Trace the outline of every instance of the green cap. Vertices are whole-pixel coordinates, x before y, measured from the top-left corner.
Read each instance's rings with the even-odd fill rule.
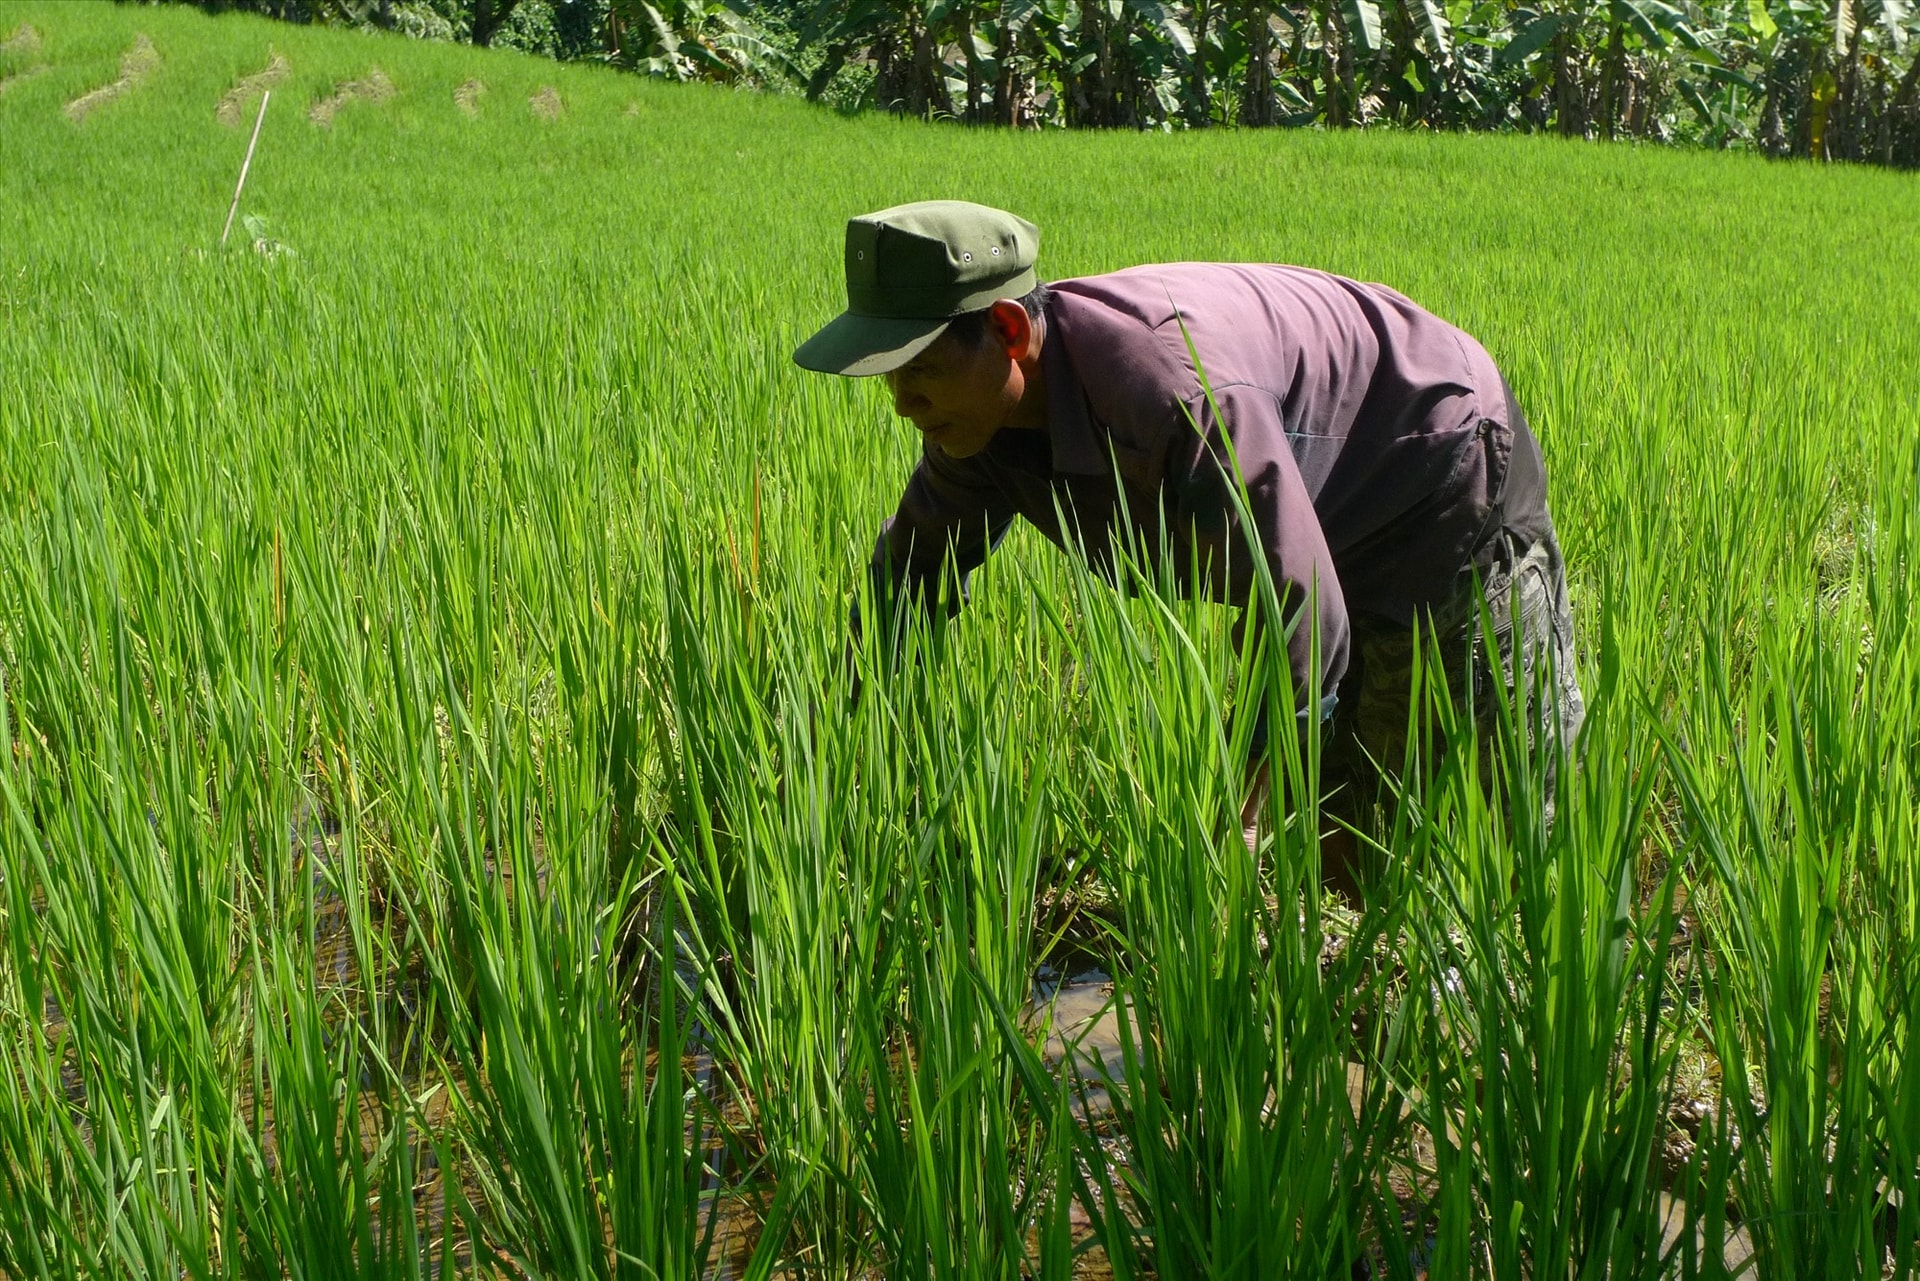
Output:
[[[850,219],[846,229],[845,260],[848,309],[794,351],[795,362],[810,370],[854,376],[881,374],[903,365],[936,340],[954,316],[984,309],[998,299],[1022,297],[1038,284],[1034,269],[1040,232],[1033,224],[1001,210],[962,201],[929,201],[907,204]]]

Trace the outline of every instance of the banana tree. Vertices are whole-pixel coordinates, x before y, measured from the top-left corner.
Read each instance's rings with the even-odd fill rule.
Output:
[[[1913,101],[1916,59],[1908,46],[1916,33],[1913,11],[1906,0],[1835,0],[1830,22],[1822,31],[1825,56],[1813,74],[1807,106],[1807,154],[1817,159],[1869,159],[1885,133],[1882,124],[1895,108],[1903,91],[1909,108]],[[1903,79],[1897,82],[1898,56],[1904,51],[1909,58]]]
[[[1033,25],[1041,6],[1040,0],[1009,0],[999,6],[972,44],[983,73],[992,83],[992,123],[1012,127],[1023,125],[1036,119],[1042,46]]]
[[[609,57],[615,64],[671,80],[761,84],[791,81],[795,72],[789,60],[753,23],[746,2],[726,3],[721,0],[612,0],[608,14]]]
[[[1319,122],[1338,127],[1390,122],[1405,127],[1551,129],[1570,136],[1689,138],[1720,146],[1752,145],[1770,152],[1920,165],[1920,96],[1914,0],[976,0],[789,0],[788,12],[804,9],[801,43],[820,57],[809,90],[817,98],[843,65],[869,67],[877,101],[904,113],[981,123],[1156,128]],[[740,12],[709,0],[680,0],[673,11]],[[648,66],[700,67],[697,51],[688,64],[654,53]],[[620,0],[617,7],[636,13],[669,6]]]
[[[875,74],[874,93],[877,104],[890,110],[921,116],[954,116],[956,112],[950,82],[954,77],[942,50],[959,7],[944,0],[927,3],[888,3],[884,0],[816,0],[801,26],[801,45],[820,51],[820,60],[808,84],[808,94],[817,100],[840,69],[854,61],[870,66]]]

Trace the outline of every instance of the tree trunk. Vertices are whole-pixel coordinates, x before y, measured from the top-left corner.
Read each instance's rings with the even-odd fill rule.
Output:
[[[1066,126],[1073,127],[1080,120],[1080,105],[1084,98],[1080,75],[1072,70],[1072,58],[1063,60],[1059,67],[1059,85],[1058,92],[1061,117]]]
[[[1618,113],[1617,93],[1624,68],[1624,29],[1622,23],[1615,19],[1610,22],[1609,42],[1603,77],[1601,111],[1602,109],[1604,137],[1611,142],[1615,136],[1615,124]]]
[[[1780,86],[1769,73],[1766,94],[1756,132],[1756,140],[1764,154],[1776,157],[1783,155],[1790,149],[1782,121],[1780,103]]]
[[[1193,34],[1195,49],[1192,59],[1190,89],[1192,111],[1188,122],[1194,127],[1203,127],[1210,123],[1211,111],[1209,82],[1207,73],[1206,52],[1210,6],[1207,0],[1193,0]]]
[[[1122,104],[1119,71],[1114,62],[1110,24],[1103,20],[1101,6],[1089,3],[1082,6],[1082,55],[1091,54],[1092,60],[1079,79],[1083,123],[1093,127],[1113,127],[1121,123]]]
[[[910,15],[911,65],[908,103],[911,114],[930,119],[936,112],[950,116],[955,115],[954,106],[946,88],[943,65],[940,61],[932,32],[923,15],[916,9]]]
[[[1852,160],[1860,158],[1860,149],[1857,145],[1857,107],[1860,73],[1861,14],[1856,5],[1854,29],[1838,84],[1836,96],[1829,118],[1827,133],[1828,155],[1835,158]]]
[[[1339,39],[1336,63],[1342,103],[1342,126],[1348,126],[1359,123],[1359,95],[1356,89],[1356,76],[1352,48],[1343,16],[1338,21]]]
[[[519,0],[475,0],[471,29],[471,44],[486,48],[517,6]]]
[[[981,124],[983,117],[983,83],[979,61],[973,41],[973,29],[978,16],[972,5],[959,9],[957,18],[966,70],[966,90],[965,119],[968,124]]]
[[[1559,119],[1559,132],[1566,137],[1584,137],[1586,129],[1585,113],[1579,101],[1582,95],[1572,63],[1569,38],[1564,30],[1553,36],[1556,109]]]
[[[1805,134],[1805,154],[1810,160],[1823,161],[1829,157],[1827,134],[1832,113],[1836,81],[1826,67],[1825,50],[1821,50],[1810,60],[1807,87],[1807,104]]]
[[[1348,123],[1346,88],[1348,76],[1345,34],[1336,3],[1329,1],[1323,14],[1322,51],[1325,90],[1324,111],[1328,125],[1338,128],[1343,127]]]
[[[1103,67],[1097,48],[1100,38],[1097,8],[1091,4],[1084,4],[1081,11],[1080,42],[1082,57],[1092,51],[1093,58],[1073,79],[1072,92],[1068,105],[1070,125],[1093,126],[1100,124],[1096,103],[1101,94]]]
[[[1100,22],[1099,62],[1104,102],[1101,122],[1108,127],[1118,127],[1130,122],[1130,116],[1127,101],[1132,69],[1116,57],[1113,21]]]
[[[1283,57],[1278,62],[1278,66],[1299,75],[1303,69],[1311,69],[1308,58],[1306,25],[1302,23],[1292,27],[1291,39]],[[1312,86],[1310,78],[1301,95],[1307,99],[1309,111],[1313,111],[1315,104],[1312,95]],[[1282,73],[1276,68],[1274,79],[1277,85]],[[1277,120],[1278,105],[1276,100],[1274,108]],[[1319,108],[1324,113],[1324,100]]]
[[[1243,87],[1241,123],[1261,127],[1273,125],[1275,117],[1271,57],[1271,30],[1264,2],[1246,6],[1244,21],[1248,51],[1248,65]]]
[[[875,69],[875,105],[893,114],[903,114],[910,90],[902,71],[898,35],[894,29],[889,28],[873,46],[871,53]]]
[[[1914,57],[1887,112],[1889,137],[1885,149],[1885,163],[1920,167],[1920,50],[1916,50]]]
[[[1013,40],[1011,26],[1004,18],[1004,7],[996,42],[996,76],[994,88],[994,121],[1005,128],[1016,125],[1014,102]]]
[[[930,42],[917,14],[909,18],[910,69],[907,90],[908,112],[915,116],[925,118],[929,104],[926,91],[927,79],[927,65],[930,61]]]

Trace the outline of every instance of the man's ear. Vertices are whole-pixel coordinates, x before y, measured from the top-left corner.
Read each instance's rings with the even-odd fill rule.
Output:
[[[1035,332],[1035,327],[1024,306],[1016,300],[1002,299],[994,302],[989,309],[989,318],[994,335],[1010,359],[1017,361],[1030,358]]]

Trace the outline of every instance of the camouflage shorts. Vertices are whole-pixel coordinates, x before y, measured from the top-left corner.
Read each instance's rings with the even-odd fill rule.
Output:
[[[1325,813],[1352,823],[1369,822],[1384,773],[1398,776],[1407,760],[1416,646],[1437,645],[1454,707],[1471,714],[1485,753],[1494,739],[1499,701],[1511,698],[1516,684],[1525,693],[1531,726],[1559,734],[1562,744],[1570,748],[1584,716],[1584,700],[1577,681],[1571,614],[1562,559],[1552,535],[1524,546],[1504,534],[1490,566],[1461,576],[1454,591],[1434,607],[1420,631],[1360,617],[1353,618],[1348,670],[1340,686],[1321,761]],[[1422,735],[1420,758],[1431,763],[1444,735],[1434,726]],[[1483,628],[1482,605],[1489,616],[1499,660],[1496,668]],[[1549,754],[1543,801],[1551,817],[1553,755]],[[1417,724],[1432,727],[1432,718],[1424,715]]]

